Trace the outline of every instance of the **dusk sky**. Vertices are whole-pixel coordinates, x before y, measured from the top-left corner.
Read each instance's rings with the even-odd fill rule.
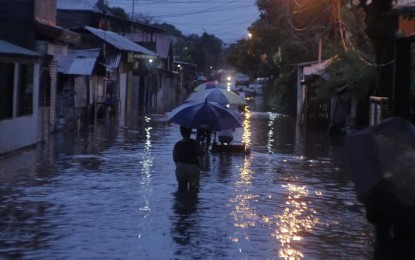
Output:
[[[254,0],[162,0],[134,0],[134,13],[139,13],[153,17],[154,21],[161,22],[166,22],[175,25],[183,34],[188,35],[194,33],[199,35],[205,32],[214,35],[219,38],[225,43],[233,43],[240,39],[247,37],[247,29],[259,16],[259,12]],[[108,0],[110,7],[122,7],[130,16],[132,12],[133,0]]]

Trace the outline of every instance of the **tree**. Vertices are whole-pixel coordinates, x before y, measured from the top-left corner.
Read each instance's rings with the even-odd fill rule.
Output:
[[[112,7],[114,8],[109,8],[114,16],[127,20],[129,19],[129,15],[126,13],[125,13],[124,9],[123,9],[119,7]]]
[[[328,99],[343,89],[345,90],[342,99],[347,100],[353,99],[358,101],[367,99],[373,92],[375,88],[376,76],[376,68],[373,47],[366,34],[363,10],[358,7],[348,7],[344,6],[341,10],[341,17],[343,34],[347,35],[342,41],[335,37],[327,45],[326,50],[330,57],[335,57],[333,62],[326,69],[327,79],[317,81],[315,84],[320,86],[318,89],[318,98],[324,99]]]
[[[391,97],[392,93],[393,80],[393,58],[395,35],[396,28],[395,27],[395,16],[393,13],[393,3],[399,2],[396,0],[374,0],[370,1],[364,0],[357,1],[357,5],[364,10],[366,17],[365,21],[366,25],[366,32],[373,45],[375,54],[375,59],[378,66],[378,71],[379,79],[375,90],[375,94],[381,96]]]
[[[327,21],[323,19],[305,19],[311,17],[311,13],[304,17],[296,15],[298,10],[288,4],[294,1],[278,0],[258,0],[257,5],[260,12],[260,18],[251,25],[248,30],[252,34],[251,38],[237,42],[231,49],[230,54],[227,59],[235,68],[253,77],[265,76],[269,78],[268,83],[264,90],[271,101],[273,106],[278,108],[281,112],[295,114],[296,90],[293,86],[294,82],[293,64],[306,61],[317,60],[318,54],[318,47],[319,37],[328,37],[328,33],[318,33],[325,32],[322,28],[322,24]],[[302,13],[304,16],[306,10],[311,10],[315,13],[320,11],[326,13],[325,9],[318,5],[316,6],[308,6]],[[304,24],[307,24],[307,30],[301,30]],[[329,1],[325,0],[323,7],[326,7]],[[295,1],[300,5],[301,0]]]

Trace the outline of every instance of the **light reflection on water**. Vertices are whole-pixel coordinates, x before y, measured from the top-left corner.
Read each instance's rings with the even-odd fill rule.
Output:
[[[279,257],[286,259],[300,259],[304,257],[304,254],[299,250],[295,249],[295,242],[299,242],[303,240],[302,233],[307,232],[312,232],[313,227],[318,223],[318,219],[313,215],[317,212],[307,206],[308,194],[307,186],[297,186],[292,184],[282,185],[282,187],[288,191],[288,197],[282,214],[276,216],[279,227],[273,235],[280,241],[282,246],[279,250]]]
[[[152,178],[151,180],[153,161],[154,159],[152,153],[152,149],[151,132],[154,127],[148,126],[152,118],[146,116],[144,119],[145,124],[144,127],[145,136],[144,147],[144,152],[141,161],[142,167],[141,171],[142,175],[142,179],[138,188],[146,191],[143,194],[143,199],[139,209],[142,213],[143,219],[149,219],[151,212],[151,201],[150,197],[153,192],[153,188],[151,184]],[[145,230],[148,223],[144,221],[141,227],[142,230]],[[137,238],[141,238],[142,234],[140,232]]]
[[[298,132],[290,118],[266,110],[262,111],[253,105],[245,113],[243,128],[237,129],[235,139],[247,144],[253,151],[249,154],[210,154],[205,158],[206,166],[202,174],[200,193],[183,196],[178,194],[171,152],[174,143],[180,139],[178,126],[164,124],[162,116],[148,115],[137,127],[120,130],[104,127],[95,130],[92,136],[56,136],[56,145],[43,150],[25,151],[19,156],[0,161],[0,258],[26,258],[49,259],[75,258],[158,259],[331,259],[370,259],[372,229],[366,221],[361,205],[356,201],[349,175],[342,160],[342,148],[331,144],[325,137],[311,132]]]
[[[241,140],[242,138],[242,143],[244,143],[248,149],[251,145],[251,132],[250,128],[251,116],[251,112],[248,106],[247,105],[244,109],[244,113],[243,128],[242,128],[243,130]]]

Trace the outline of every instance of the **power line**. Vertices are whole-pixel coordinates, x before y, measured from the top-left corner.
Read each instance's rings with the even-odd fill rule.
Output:
[[[154,19],[174,25],[185,33],[196,33],[207,32],[216,36],[226,42],[233,41],[234,35],[242,36],[246,35],[247,28],[255,21],[258,11],[256,7],[255,0],[213,0],[209,1],[203,0],[135,0],[135,4],[134,15],[142,14],[151,19]],[[124,0],[120,1],[112,0],[108,0],[112,6],[122,8],[130,11],[134,0]]]

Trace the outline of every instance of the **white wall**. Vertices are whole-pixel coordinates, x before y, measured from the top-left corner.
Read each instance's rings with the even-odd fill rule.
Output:
[[[31,115],[16,117],[6,120],[0,120],[0,154],[8,152],[28,146],[34,144],[38,141],[37,138],[38,123],[39,103],[39,79],[40,67],[39,63],[34,65],[33,86],[33,112]],[[17,80],[14,80],[15,84],[14,88],[17,88],[16,84]]]

